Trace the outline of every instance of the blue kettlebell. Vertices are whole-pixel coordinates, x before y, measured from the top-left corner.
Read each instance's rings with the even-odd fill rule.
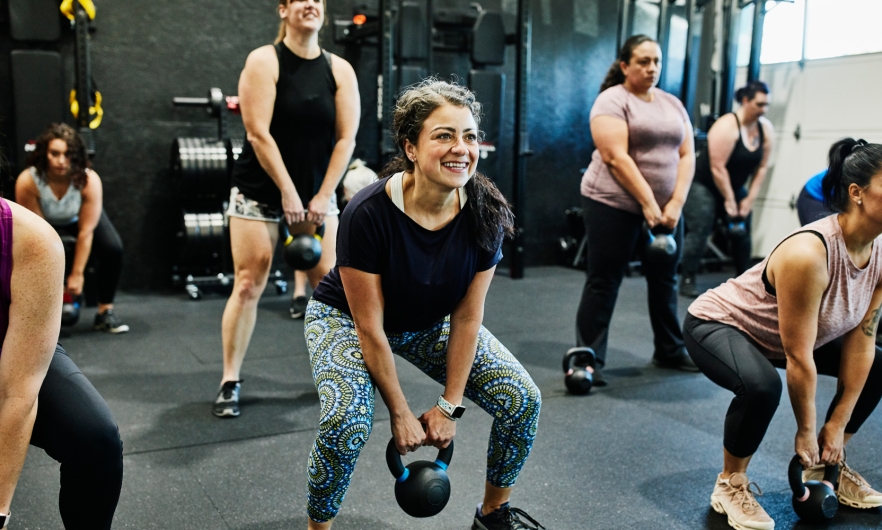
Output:
[[[386,460],[390,471],[396,480],[395,487],[395,497],[402,510],[413,517],[421,518],[434,516],[442,511],[448,502],[450,494],[450,482],[446,472],[453,454],[453,440],[446,448],[439,450],[438,455],[435,461],[416,461],[404,466],[393,437],[389,442],[386,452]]]
[[[792,502],[794,510],[799,517],[809,522],[819,523],[832,519],[838,511],[838,500],[834,489],[834,485],[838,479],[839,471],[839,465],[826,466],[823,481],[817,481],[811,480],[803,483],[802,475],[804,468],[800,460],[799,455],[795,455],[791,461],[788,470],[788,479],[793,495]]]
[[[664,262],[669,260],[676,254],[677,248],[677,243],[672,234],[672,230],[663,225],[659,224],[650,229],[647,223],[644,221],[643,226],[643,230],[647,238],[647,243],[645,253],[647,259],[656,262]]]
[[[744,239],[748,234],[745,219],[742,217],[730,217],[726,225],[726,232],[729,238],[736,240]]]

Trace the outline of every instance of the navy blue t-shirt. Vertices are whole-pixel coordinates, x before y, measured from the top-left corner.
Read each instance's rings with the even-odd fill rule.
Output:
[[[433,231],[423,228],[399,209],[385,191],[387,177],[365,187],[348,204],[341,217],[337,240],[337,264],[323,279],[314,292],[314,298],[347,314],[351,313],[339,272],[339,266],[347,266],[372,274],[380,274],[384,301],[384,330],[390,332],[415,331],[425,330],[450,313],[465,295],[476,273],[490,269],[502,259],[501,243],[494,253],[481,249],[469,227],[468,212],[472,202],[468,201],[452,221],[439,230]]]

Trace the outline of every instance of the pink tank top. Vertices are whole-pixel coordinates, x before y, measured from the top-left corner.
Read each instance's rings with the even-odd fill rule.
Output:
[[[8,204],[5,199],[0,198],[0,351],[2,351],[2,345],[5,338],[9,322],[9,308],[11,301],[11,284],[12,262],[13,225],[12,212]]]
[[[816,232],[823,237],[827,250],[829,284],[821,298],[815,349],[843,335],[858,326],[867,314],[874,290],[879,283],[882,272],[882,248],[878,239],[874,244],[869,263],[862,269],[858,268],[847,254],[844,239],[837,215],[832,215],[793,231],[788,237],[801,232]],[[777,297],[767,291],[763,276],[770,256],[741,275],[702,295],[689,306],[688,312],[697,318],[716,321],[733,326],[745,332],[766,350],[764,354],[771,358],[784,358],[784,351],[779,332]]]

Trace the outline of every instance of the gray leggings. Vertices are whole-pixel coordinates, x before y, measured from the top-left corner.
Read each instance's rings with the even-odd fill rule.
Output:
[[[700,183],[695,183],[691,188],[682,212],[688,231],[685,236],[681,264],[681,270],[684,275],[693,275],[697,273],[707,246],[707,240],[713,230],[714,224],[717,219],[725,219],[726,215],[722,199],[718,191]],[[749,268],[752,243],[750,235],[751,214],[745,220],[748,236],[736,241],[731,241],[731,252],[737,276]],[[741,201],[748,193],[743,187],[735,190],[736,201]]]

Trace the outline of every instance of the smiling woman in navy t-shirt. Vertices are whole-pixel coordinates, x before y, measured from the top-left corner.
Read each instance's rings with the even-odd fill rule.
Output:
[[[328,528],[338,512],[358,456],[372,429],[375,385],[390,411],[392,435],[400,454],[428,445],[445,448],[453,439],[465,396],[494,417],[489,446],[485,493],[474,519],[473,529],[535,528],[519,521],[521,515],[539,527],[527,514],[508,505],[511,489],[529,453],[536,433],[541,400],[539,390],[521,364],[482,324],[486,294],[501,253],[502,236],[513,232],[513,217],[506,201],[490,180],[477,172],[480,104],[466,87],[430,79],[402,93],[393,114],[393,134],[402,154],[385,169],[380,180],[357,193],[343,213],[338,234],[336,267],[322,280],[306,310],[305,331],[315,382],[322,404],[320,428],[308,462],[308,509],[310,529]],[[417,418],[408,406],[397,377],[393,354],[399,355],[445,386],[437,405]]]

